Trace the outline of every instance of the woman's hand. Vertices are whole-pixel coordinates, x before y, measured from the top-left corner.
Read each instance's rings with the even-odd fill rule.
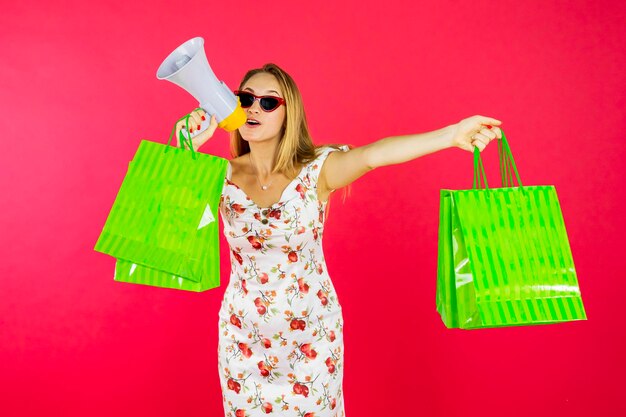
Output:
[[[498,126],[502,123],[498,119],[476,115],[462,120],[452,127],[452,146],[458,147],[466,151],[474,152],[474,147],[478,147],[480,152],[484,150],[491,140],[496,138],[501,138],[502,134],[501,130]]]
[[[209,127],[201,133],[191,138],[192,145],[195,151],[196,151],[212,137],[218,125],[215,115],[211,116]],[[188,122],[190,134],[199,130],[203,121],[206,120],[206,114],[204,110],[200,108],[197,108],[189,114],[189,118]],[[179,137],[180,133],[183,128],[186,128],[187,124],[186,118],[182,118],[176,125],[175,134],[176,146],[180,148]]]

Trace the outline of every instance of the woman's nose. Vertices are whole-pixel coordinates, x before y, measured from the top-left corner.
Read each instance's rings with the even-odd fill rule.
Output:
[[[260,107],[260,100],[255,98],[252,104],[249,108],[251,110],[252,110],[256,112],[260,112],[261,108]]]

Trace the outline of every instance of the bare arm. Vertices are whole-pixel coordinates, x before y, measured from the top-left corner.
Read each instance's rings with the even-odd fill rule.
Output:
[[[476,145],[481,152],[493,138],[501,138],[501,130],[497,127],[493,127],[501,124],[500,120],[477,115],[462,120],[458,123],[429,132],[418,134],[388,137],[366,145],[352,149],[346,152],[334,152],[330,154],[322,167],[320,180],[326,190],[334,190],[348,185],[366,173],[378,167],[406,162],[428,154],[452,147],[457,147],[472,152]]]
[[[417,134],[388,137],[375,142],[367,146],[367,150],[366,159],[367,163],[372,169],[384,166],[403,163],[453,146],[452,139],[454,126],[450,125],[440,129],[428,132]]]

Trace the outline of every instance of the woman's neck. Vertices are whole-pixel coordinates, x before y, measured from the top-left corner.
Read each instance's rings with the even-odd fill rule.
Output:
[[[250,158],[257,175],[261,179],[269,177],[274,165],[274,161],[277,149],[277,142],[271,141],[263,141],[265,142],[253,143],[249,143],[250,147]]]

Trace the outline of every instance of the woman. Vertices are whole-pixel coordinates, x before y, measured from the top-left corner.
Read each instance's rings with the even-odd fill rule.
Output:
[[[231,151],[233,155],[225,181],[220,204],[225,234],[231,250],[231,275],[219,313],[219,369],[225,415],[231,417],[275,415],[304,417],[345,416],[342,388],[343,368],[343,319],[341,307],[331,279],[327,272],[322,247],[322,238],[328,198],[334,190],[345,187],[374,168],[405,162],[450,147],[458,147],[470,151],[476,146],[482,151],[493,138],[501,138],[500,121],[489,117],[474,116],[438,130],[422,134],[386,138],[361,147],[339,146],[315,147],[311,140],[299,91],[291,77],[276,65],[268,64],[245,74],[237,93],[248,118],[246,124],[231,134]],[[209,128],[191,141],[196,150],[210,139],[218,125],[213,115]],[[191,113],[190,125],[199,128],[206,115],[200,110]],[[179,122],[176,137],[185,123]]]

